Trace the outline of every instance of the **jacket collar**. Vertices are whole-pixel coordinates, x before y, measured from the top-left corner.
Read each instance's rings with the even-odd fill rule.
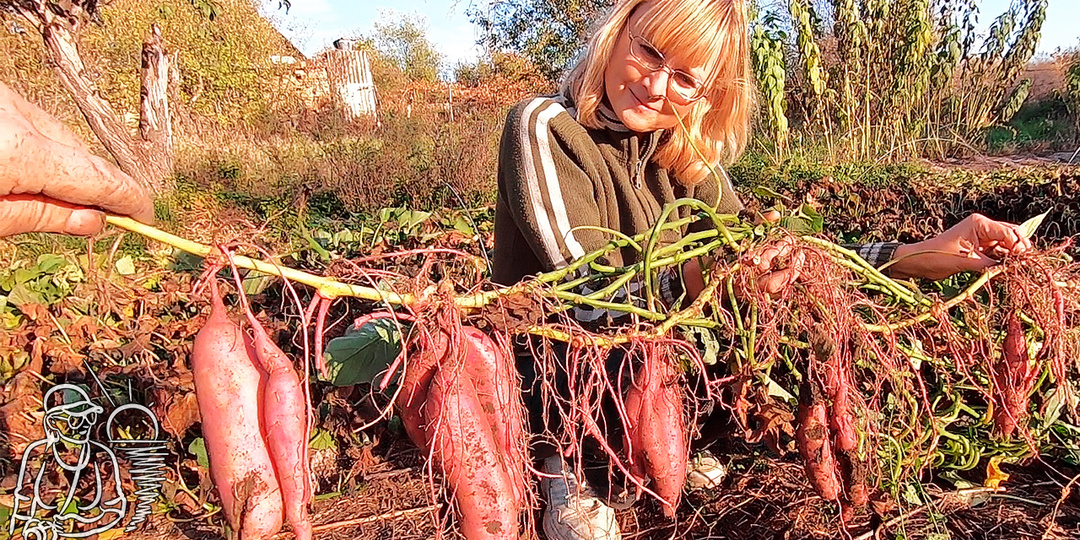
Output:
[[[645,166],[657,149],[664,130],[641,133],[632,131],[621,122],[606,100],[601,102],[596,112],[602,130],[606,131],[611,141],[617,141],[627,159],[627,164],[630,168],[630,174],[637,186],[641,187],[641,181]],[[566,88],[557,98],[575,120],[578,120],[578,111]]]

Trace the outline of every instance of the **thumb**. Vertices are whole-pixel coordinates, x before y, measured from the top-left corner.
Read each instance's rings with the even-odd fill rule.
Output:
[[[104,227],[105,217],[102,212],[72,205],[37,195],[14,195],[0,198],[0,237],[29,232],[50,232],[85,236],[97,233]]]

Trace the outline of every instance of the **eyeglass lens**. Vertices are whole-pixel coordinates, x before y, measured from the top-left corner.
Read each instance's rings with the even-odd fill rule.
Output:
[[[631,54],[645,67],[654,71],[666,68],[664,55],[643,38],[631,34]],[[695,99],[701,89],[702,85],[696,78],[681,70],[668,69],[671,74],[669,81],[672,90],[685,99]]]

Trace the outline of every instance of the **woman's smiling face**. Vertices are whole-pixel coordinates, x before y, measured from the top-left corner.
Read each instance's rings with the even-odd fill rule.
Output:
[[[620,34],[604,73],[605,90],[608,101],[614,112],[623,124],[633,131],[644,132],[673,128],[677,123],[676,114],[685,118],[696,101],[682,98],[670,88],[669,81],[676,71],[681,71],[684,78],[686,74],[700,82],[707,79],[706,69],[700,65],[688,65],[676,51],[667,51],[656,49],[663,57],[664,68],[654,70],[650,69],[631,53],[631,35],[640,43],[653,48],[651,36],[644,35],[640,26],[641,13],[647,11],[642,5],[631,14],[626,23],[627,29]]]

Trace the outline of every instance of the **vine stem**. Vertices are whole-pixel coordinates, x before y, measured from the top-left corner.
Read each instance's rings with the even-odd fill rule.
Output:
[[[416,302],[416,296],[401,294],[365,287],[343,283],[324,277],[276,264],[239,255],[233,255],[236,266],[280,277],[313,287],[323,296],[330,299],[341,297],[354,297],[373,301],[388,302],[398,304],[410,304]],[[106,216],[107,223],[169,245],[186,252],[205,258],[212,256],[216,252],[212,247],[182,238],[126,217]]]
[[[663,315],[649,310],[601,301],[563,291],[556,287],[554,291],[545,290],[537,285],[550,284],[568,277],[588,264],[594,271],[605,270],[609,273],[624,272],[640,273],[643,264],[639,263],[623,269],[609,268],[595,269],[594,261],[607,252],[637,242],[636,238],[646,238],[647,232],[633,238],[625,237],[614,240],[604,247],[586,255],[563,268],[549,272],[511,286],[456,297],[452,300],[459,309],[468,310],[481,308],[494,302],[498,297],[533,291],[565,301],[600,308],[634,312],[651,320],[664,319]],[[276,276],[313,287],[324,297],[331,300],[342,297],[352,297],[386,304],[411,305],[423,300],[418,295],[382,290],[377,288],[348,284],[278,264],[234,254],[235,266]],[[107,215],[106,221],[113,226],[133,232],[202,258],[208,258],[217,253],[215,248],[177,236],[126,217]],[[653,262],[654,267],[676,264],[693,256],[696,252],[692,251],[681,256],[670,256]],[[663,230],[681,227],[693,219],[688,217],[660,224],[658,228]],[[727,241],[728,245],[734,245],[734,238]],[[714,221],[721,223],[721,219],[713,215]],[[725,227],[724,232],[731,238]]]
[[[351,297],[383,303],[402,305],[411,305],[421,300],[416,295],[399,293],[345,283],[274,263],[233,254],[233,262],[239,267],[276,276],[313,287],[325,298],[331,300],[342,297]],[[106,220],[109,224],[141,235],[205,259],[217,253],[215,248],[177,236],[126,217],[108,215]],[[512,286],[453,298],[455,305],[462,309],[478,309],[493,302],[500,296],[523,292],[530,289],[537,290],[536,284],[525,281]],[[630,306],[614,305],[555,290],[554,297],[567,301],[598,307],[616,309],[630,309]],[[536,281],[542,283],[554,282],[564,277],[579,266],[571,266],[536,277]],[[660,314],[639,310],[635,310],[650,319],[656,319]]]
[[[974,281],[960,294],[950,299],[942,304],[942,310],[946,311],[969,299],[993,278],[1005,271],[1005,267],[999,266],[988,269],[978,278]],[[913,317],[892,323],[880,325],[862,323],[863,330],[873,333],[881,333],[886,334],[921,323],[932,317],[935,312],[929,310]]]

